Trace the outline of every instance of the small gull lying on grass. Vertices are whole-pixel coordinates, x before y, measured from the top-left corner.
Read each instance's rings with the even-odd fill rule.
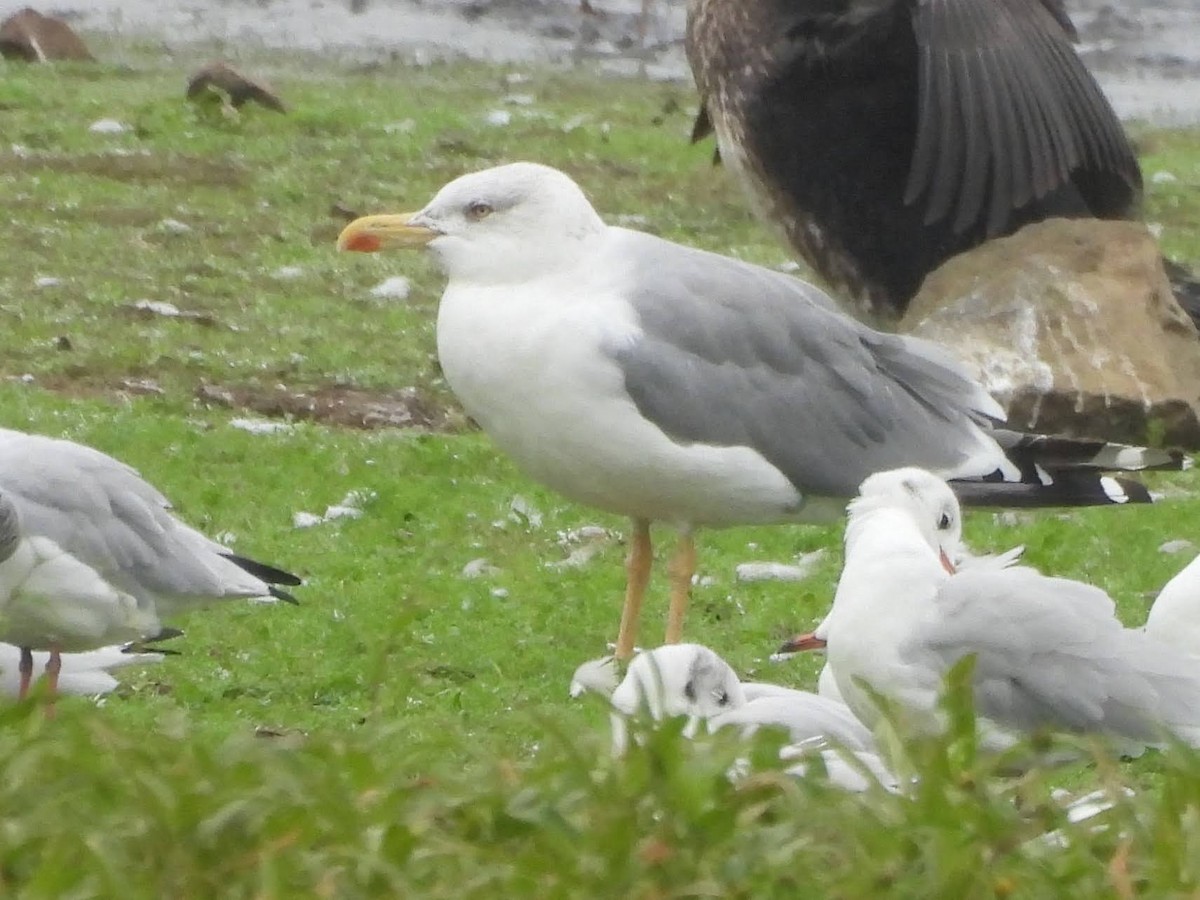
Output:
[[[561,171],[530,163],[517,163],[464,176],[448,184],[416,214],[367,216],[348,224],[338,239],[338,249],[372,252],[391,247],[428,248],[449,279],[437,313],[438,354],[447,381],[467,412],[528,474],[576,501],[630,517],[633,524],[617,656],[630,658],[651,565],[650,522],[677,523],[680,541],[669,567],[671,590],[665,641],[679,642],[696,560],[693,532],[699,526],[822,521],[836,518],[863,478],[877,470],[917,462],[955,480],[966,498],[991,505],[1071,505],[1149,501],[1145,488],[1097,475],[1104,468],[1180,467],[1179,454],[1016,434],[995,429],[1004,411],[944,348],[915,338],[877,332],[841,314],[823,291],[788,275],[604,223],[577,185]]]
[[[22,647],[20,697],[26,694],[32,673],[32,649],[48,650],[47,678],[53,698],[63,651],[80,651],[131,640],[151,640],[164,635],[162,621],[220,599],[295,600],[278,585],[295,586],[301,580],[292,574],[238,555],[175,518],[165,497],[128,466],[99,451],[77,443],[0,428],[0,638]]]
[[[683,715],[689,719],[684,733],[694,737],[702,724],[711,733],[730,726],[746,737],[767,726],[784,729],[792,742],[780,756],[787,760],[820,752],[832,779],[848,789],[863,790],[868,782],[854,764],[845,762],[831,744],[871,759],[860,761],[867,772],[887,772],[876,755],[873,737],[845,705],[813,694],[781,686],[740,681],[731,666],[710,648],[694,644],[673,644],[638,654],[631,662],[624,678],[617,683],[617,661],[611,656],[583,663],[574,673],[569,691],[574,698],[590,690],[609,697],[612,705],[611,722],[614,755],[622,755],[628,748],[628,719],[644,711],[656,722]],[[794,767],[795,774],[803,774],[804,764]]]
[[[830,613],[813,634],[827,643],[828,663],[848,706],[870,726],[880,715],[864,684],[897,704],[917,730],[932,732],[942,728],[937,700],[946,673],[962,658],[974,655],[973,688],[984,745],[994,750],[1009,747],[1018,734],[1045,728],[1107,736],[1121,749],[1134,752],[1172,736],[1200,745],[1200,671],[1188,655],[1138,629],[1126,629],[1116,617],[1112,600],[1101,589],[1075,581],[1048,577],[1024,566],[975,565],[956,572],[950,560],[961,541],[961,512],[953,491],[943,480],[923,470],[908,468],[872,475],[849,506],[845,564]]]

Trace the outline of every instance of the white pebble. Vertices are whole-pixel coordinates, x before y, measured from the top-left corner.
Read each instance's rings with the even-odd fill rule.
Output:
[[[35,287],[42,288],[46,288],[59,286],[62,282],[61,278],[49,276],[42,276],[35,279],[34,283]]]
[[[119,134],[130,130],[130,126],[115,119],[106,118],[95,121],[89,127],[89,132],[99,134]]]
[[[463,568],[461,572],[461,577],[471,579],[476,579],[488,575],[497,574],[500,570],[494,566],[485,558],[480,557],[469,561]]]
[[[500,587],[492,589],[490,593],[494,597],[498,599],[506,599],[509,595],[508,589]]]
[[[259,435],[293,431],[295,427],[289,423],[263,420],[255,420],[243,418],[236,418],[229,421],[230,426],[250,433]]]
[[[825,550],[818,550],[811,553],[802,555],[794,565],[774,562],[755,562],[739,564],[735,570],[737,580],[743,582],[753,582],[774,580],[794,582],[803,580],[810,576],[816,566],[825,554]]]
[[[1189,550],[1195,545],[1188,539],[1175,539],[1163,543],[1158,549],[1160,553],[1169,554],[1175,554]]]
[[[354,506],[338,505],[328,506],[323,517],[326,522],[342,518],[350,518],[354,519],[361,518],[363,514],[362,510]]]
[[[145,310],[160,315],[170,317],[177,317],[181,315],[179,308],[169,302],[142,299],[135,302],[134,307],[140,310]]]
[[[321,516],[304,511],[300,511],[293,514],[293,527],[298,529],[312,527],[320,524],[324,521]]]
[[[409,296],[411,288],[410,280],[403,276],[392,276],[372,288],[369,292],[371,296],[382,299],[404,300]]]
[[[191,226],[179,220],[172,218],[165,218],[159,222],[159,228],[164,231],[176,234],[183,234],[192,231]]]
[[[509,125],[511,121],[512,115],[508,110],[494,110],[490,111],[485,115],[484,120],[488,125],[500,127]]]
[[[529,501],[521,495],[515,495],[510,502],[510,513],[509,518],[516,523],[525,525],[530,528],[540,528],[543,520],[542,513]]]
[[[1153,173],[1150,179],[1153,184],[1167,184],[1177,182],[1178,178],[1170,171],[1160,170]]]
[[[764,581],[801,581],[809,575],[808,570],[804,567],[775,562],[751,562],[737,565],[735,571],[737,581],[748,583]]]
[[[284,266],[277,269],[271,274],[273,278],[281,280],[291,280],[299,278],[304,275],[304,269],[300,266],[293,265],[291,266]]]

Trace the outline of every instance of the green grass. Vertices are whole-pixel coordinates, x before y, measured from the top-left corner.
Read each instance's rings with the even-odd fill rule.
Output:
[[[522,70],[529,80],[511,85],[505,69],[460,65],[354,71],[272,56],[259,61],[293,110],[287,117],[250,108],[234,121],[182,103],[183,73],[142,48],[118,48],[134,67],[1,69],[0,142],[0,423],[91,443],[138,467],[192,523],[305,576],[300,608],[226,604],[185,620],[184,655],[125,676],[127,687],[100,707],[67,699],[52,723],[27,706],[0,713],[0,886],[23,896],[643,896],[1125,896],[1106,866],[1128,834],[1128,872],[1140,896],[1175,896],[1200,890],[1200,760],[1184,751],[1006,779],[973,752],[968,729],[908,752],[924,783],[914,798],[852,797],[767,772],[733,785],[724,776],[738,749],[723,741],[690,747],[668,728],[619,766],[606,761],[607,721],[602,704],[567,702],[568,676],[614,636],[623,577],[622,520],[573,505],[526,480],[464,423],[437,371],[431,326],[441,279],[423,260],[334,254],[335,204],[359,212],[416,209],[444,182],[466,171],[523,157],[561,166],[581,181],[605,215],[640,214],[644,227],[674,239],[770,264],[785,260],[705,147],[686,144],[694,100],[690,88],[597,78],[588,72]],[[688,637],[714,646],[743,674],[811,686],[819,659],[776,667],[764,661],[783,636],[810,627],[826,609],[839,566],[840,529],[776,528],[705,532]],[[1014,527],[983,513],[968,518],[967,537],[979,551],[1025,543],[1032,565],[1105,586],[1131,624],[1185,558],[1158,553],[1162,541],[1200,533],[1195,474],[1153,478],[1170,499],[1155,507],[1024,516]],[[1148,184],[1147,217],[1165,225],[1164,246],[1179,259],[1200,264],[1198,134],[1138,130],[1147,173],[1169,169],[1178,181]],[[1117,827],[1053,851],[1028,840],[1061,818],[1047,797],[1056,783],[1078,790],[1129,783],[1140,792],[1114,812]],[[780,559],[824,547],[828,552],[815,577],[799,585],[736,583],[737,562]],[[446,431],[346,428],[367,401],[405,403]],[[292,396],[293,432],[255,436],[230,426],[230,419],[283,404],[278,384]],[[616,534],[584,567],[565,567],[564,533],[594,523]],[[370,493],[363,516],[296,530],[295,511],[321,512],[352,490]],[[374,300],[369,288],[401,271],[414,282],[409,301]],[[644,618],[646,642],[656,642],[665,610],[661,575]],[[133,307],[142,298],[169,302],[203,320],[148,316]],[[305,414],[306,400],[340,393],[354,409]],[[101,117],[133,126],[120,136],[87,131]],[[471,580],[463,567],[482,557],[500,570]],[[513,113],[507,128],[484,124],[498,107]],[[504,104],[511,93],[533,95],[532,106]]]

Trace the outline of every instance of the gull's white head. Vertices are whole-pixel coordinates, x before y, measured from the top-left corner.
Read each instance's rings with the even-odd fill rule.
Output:
[[[605,226],[578,185],[563,172],[536,163],[518,162],[465,175],[445,185],[425,207],[414,214],[365,216],[346,226],[338,240],[338,249],[372,252],[391,247],[427,247],[451,279],[495,283],[524,281],[576,262],[582,245],[590,238],[603,233]]]
[[[640,654],[631,662],[624,678],[611,697],[614,707],[626,714],[634,714],[645,707],[655,719],[684,715],[705,718],[745,704],[745,698],[741,683],[733,669],[715,652],[699,644],[677,644],[663,646]]]
[[[631,662],[624,679],[612,694],[614,713],[612,718],[614,753],[622,753],[626,745],[625,718],[645,709],[655,721],[686,715],[689,719],[687,734],[693,735],[700,722],[718,714],[745,705],[746,699],[740,680],[726,661],[709,648],[695,644],[676,644],[663,646],[640,654]]]
[[[882,510],[899,511],[911,518],[913,525],[949,571],[955,571],[952,562],[960,555],[962,539],[962,517],[959,502],[949,485],[941,478],[923,469],[909,467],[872,474],[860,485],[859,494],[848,506],[850,525],[846,531],[849,542],[854,524],[874,512]]]

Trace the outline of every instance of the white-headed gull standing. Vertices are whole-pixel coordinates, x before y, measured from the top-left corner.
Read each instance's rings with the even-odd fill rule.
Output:
[[[348,224],[337,241],[341,250],[426,249],[449,277],[436,320],[438,355],[444,376],[466,411],[527,474],[574,500],[629,517],[632,522],[626,593],[615,655],[630,658],[652,561],[650,522],[672,522],[681,534],[671,561],[666,643],[679,642],[697,557],[693,533],[699,527],[829,521],[869,472],[915,462],[961,481],[964,495],[991,505],[1121,504],[1151,500],[1144,486],[1099,478],[1097,468],[1180,467],[1179,454],[1018,434],[994,428],[1004,410],[945,348],[908,336],[876,332],[837,311],[833,300],[819,288],[784,274],[605,223],[577,184],[562,172],[534,163],[514,163],[459,177],[414,214],[367,216]]]
[[[1200,669],[1184,654],[1138,630],[1125,628],[1115,615],[1113,602],[1102,590],[1079,582],[1045,576],[1027,567],[974,566],[955,573],[950,562],[957,544],[961,517],[958,501],[946,482],[924,470],[908,468],[876,474],[866,479],[849,507],[845,565],[831,610],[814,635],[827,643],[828,658],[838,686],[851,709],[869,725],[878,718],[878,709],[862,683],[898,704],[918,729],[934,731],[942,727],[937,702],[947,670],[966,656],[975,655],[974,693],[986,747],[1010,746],[1016,734],[1042,728],[1107,735],[1125,745],[1155,743],[1171,733],[1191,743],[1200,743]]]

